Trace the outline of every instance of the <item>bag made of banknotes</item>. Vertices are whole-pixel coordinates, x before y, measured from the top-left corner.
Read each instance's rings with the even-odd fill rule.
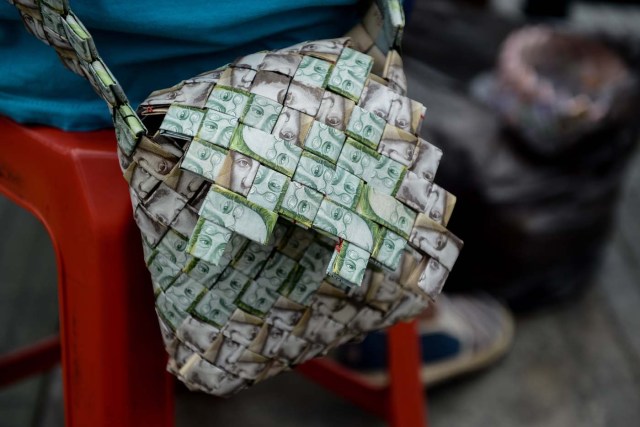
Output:
[[[146,263],[152,278],[156,309],[169,360],[168,369],[190,388],[225,397],[374,330],[416,317],[442,288],[463,244],[445,228],[456,199],[432,182],[443,152],[418,136],[426,108],[405,96],[406,82],[398,49],[405,20],[399,0],[373,1],[361,22],[345,38],[305,42],[279,51],[256,53],[151,94],[134,112],[117,81],[99,55],[90,34],[64,0],[8,0],[18,8],[29,32],[55,49],[66,66],[89,81],[111,110],[117,137],[120,165],[130,189],[134,217],[142,235]]]

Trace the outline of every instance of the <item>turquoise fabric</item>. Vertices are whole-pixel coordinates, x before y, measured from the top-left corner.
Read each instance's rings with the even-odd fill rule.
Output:
[[[153,90],[170,86],[192,76],[228,63],[238,56],[260,50],[284,47],[301,41],[342,36],[356,21],[355,0],[196,0],[184,1],[154,0],[71,0],[72,8],[91,32],[102,57],[111,68],[135,107]],[[89,130],[112,126],[109,111],[105,105],[93,92],[88,83],[63,67],[53,50],[30,35],[21,23],[17,10],[4,1],[0,0],[0,115],[6,115],[21,123],[41,123],[69,130]]]

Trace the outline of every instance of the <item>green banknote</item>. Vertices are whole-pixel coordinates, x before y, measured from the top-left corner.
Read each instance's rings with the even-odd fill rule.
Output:
[[[384,131],[385,125],[385,120],[373,113],[365,110],[359,106],[355,106],[353,110],[349,121],[346,130],[347,135],[375,150],[377,148]]]
[[[279,115],[283,108],[283,106],[275,101],[260,95],[253,95],[246,112],[242,119],[242,123],[261,130],[268,133],[271,133],[278,119]]]
[[[254,279],[264,266],[273,249],[272,247],[263,245],[255,242],[250,242],[243,251],[232,264],[233,268],[244,273],[244,274]]]
[[[343,242],[339,249],[335,251],[327,269],[327,274],[347,283],[353,285],[358,286],[362,283],[369,259],[370,253],[363,249],[355,245],[348,242]]]
[[[417,214],[406,206],[391,196],[382,194],[367,186],[361,196],[357,206],[356,211],[363,216],[394,231],[404,238],[408,239]]]
[[[301,183],[310,188],[325,194],[329,192],[332,184],[334,172],[334,166],[330,163],[314,155],[304,151],[301,157],[293,177],[294,181]]]
[[[380,154],[368,147],[348,137],[338,160],[337,165],[367,182],[368,186],[383,194],[394,195],[397,191],[406,173],[406,167],[400,163]]]
[[[277,219],[277,214],[262,207],[250,201],[243,197],[216,185],[213,185],[208,193],[200,210],[199,214],[212,222],[224,227],[229,230],[233,231],[249,239],[263,244],[268,241],[275,226]]]
[[[185,274],[183,274],[177,278],[165,292],[166,296],[179,308],[182,310],[187,311],[198,297],[205,291],[205,287]]]
[[[200,217],[193,232],[187,248],[187,252],[197,258],[202,259],[215,266],[223,256],[226,246],[231,238],[232,232],[224,227],[208,220],[203,217]]]
[[[304,145],[305,150],[313,153],[333,163],[337,161],[346,138],[345,134],[340,130],[320,122],[314,121],[305,140]]]
[[[352,211],[325,198],[322,202],[314,221],[313,226],[334,236],[344,239],[361,247],[369,252],[373,251],[379,228],[375,223]]]
[[[229,146],[232,136],[238,124],[238,118],[215,110],[207,110],[201,125],[196,136],[200,139],[219,146],[226,148]]]
[[[195,108],[176,104],[172,104],[168,110],[160,126],[160,129],[174,134],[190,136],[195,136],[199,129],[204,118],[205,112],[202,110]]]
[[[279,213],[288,218],[307,227],[311,226],[318,210],[323,199],[322,194],[298,182],[292,181],[289,185],[287,189],[281,205],[279,209]]]
[[[361,94],[368,75],[373,64],[373,59],[369,56],[359,52],[350,48],[344,48],[331,73],[327,87],[332,90],[352,100],[357,102]]]
[[[222,168],[224,161],[228,154],[228,151],[218,146],[212,144],[204,140],[194,138],[188,148],[180,167],[183,169],[191,171],[211,181],[215,181]]]
[[[325,194],[331,200],[351,209],[355,208],[355,206],[365,185],[364,181],[357,177],[357,176],[338,166],[333,172],[331,184]]]
[[[294,75],[293,80],[301,82],[310,86],[320,87],[324,88],[326,86],[329,74],[332,64],[329,62],[309,56],[303,56],[302,60],[299,65]]]
[[[290,177],[292,176],[294,172],[302,152],[301,148],[289,142],[280,139],[270,134],[255,128],[241,125],[236,131],[232,139],[230,147]]]
[[[407,244],[407,240],[387,228],[381,227],[380,231],[377,237],[374,249],[371,256],[376,261],[388,268],[395,271],[399,266],[403,252]]]
[[[270,211],[277,211],[282,202],[284,196],[288,185],[289,179],[283,174],[267,167],[263,165],[260,165],[252,186],[247,197],[248,200]]]
[[[211,93],[205,105],[209,109],[221,112],[237,118],[243,117],[250,100],[250,93],[236,89],[218,86],[216,86]]]
[[[176,330],[188,315],[185,311],[176,306],[177,305],[162,292],[160,292],[157,297],[155,302],[157,313],[171,329]]]

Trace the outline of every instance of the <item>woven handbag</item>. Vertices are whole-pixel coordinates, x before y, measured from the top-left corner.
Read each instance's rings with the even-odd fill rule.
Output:
[[[9,0],[19,11],[29,32],[56,50],[66,67],[88,80],[111,110],[117,137],[119,162],[129,186],[135,220],[141,232],[145,259],[152,278],[156,310],[169,359],[168,369],[190,388],[225,397],[374,330],[416,317],[440,291],[463,244],[446,229],[456,198],[432,182],[443,152],[418,136],[425,109],[423,105],[406,97],[406,81],[398,49],[405,21],[399,0],[373,1],[361,22],[344,38],[307,42],[276,51],[256,53],[151,94],[134,113],[118,83],[99,55],[89,33],[64,0]]]

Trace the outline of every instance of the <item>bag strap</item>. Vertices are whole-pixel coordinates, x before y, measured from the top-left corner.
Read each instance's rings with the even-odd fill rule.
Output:
[[[100,56],[90,33],[70,8],[69,0],[8,0],[9,3],[17,8],[28,31],[44,43],[54,48],[64,65],[73,72],[88,80],[99,97],[105,101],[110,109],[118,137],[119,146],[129,156],[141,135],[146,134],[146,129],[130,105],[124,91],[113,74]],[[402,70],[402,62],[398,53],[404,26],[404,17],[401,0],[376,0],[371,2],[362,22],[358,24],[347,34],[358,49],[372,56],[377,67],[376,72],[389,81],[391,87],[402,94],[406,93],[406,79]]]

